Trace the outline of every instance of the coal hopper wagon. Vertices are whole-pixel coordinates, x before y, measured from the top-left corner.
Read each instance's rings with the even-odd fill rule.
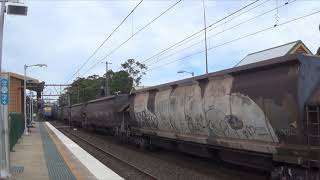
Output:
[[[274,176],[293,177],[297,179],[319,179],[320,155],[320,61],[320,57],[299,54],[280,57],[229,69],[200,76],[136,91],[132,96],[131,113],[133,127],[131,131],[144,138],[147,143],[157,144],[168,147],[176,147],[183,151],[188,151],[198,155],[202,154],[220,158],[224,161],[247,166],[258,167],[271,170]]]
[[[319,172],[320,162],[320,57],[299,54],[295,54],[271,59],[191,78],[134,91],[130,95],[114,96],[91,101],[80,105],[71,106],[71,121],[78,121],[85,128],[104,129],[119,137],[127,142],[138,144],[144,147],[161,147],[171,149],[175,149],[200,156],[204,156],[235,164],[268,170],[275,179],[305,179],[318,180],[320,176]],[[77,114],[81,105],[82,115]],[[66,111],[64,107],[60,107],[62,112]],[[77,115],[73,115],[73,108],[78,108],[74,111]]]

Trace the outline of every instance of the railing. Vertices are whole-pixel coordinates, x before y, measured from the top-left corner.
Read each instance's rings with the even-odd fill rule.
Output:
[[[10,141],[10,150],[12,151],[14,146],[18,141],[19,139],[22,135],[24,131],[25,126],[24,123],[24,117],[22,113],[16,113],[14,112],[9,114],[9,127],[10,133],[9,137]]]

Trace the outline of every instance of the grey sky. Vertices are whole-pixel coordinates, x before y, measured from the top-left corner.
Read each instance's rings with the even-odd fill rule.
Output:
[[[19,73],[23,73],[23,64],[47,63],[49,67],[45,69],[33,68],[28,71],[29,75],[49,83],[65,83],[76,70],[132,9],[138,1],[34,1],[26,1],[29,8],[27,17],[15,16],[6,16],[5,22],[4,45],[4,57],[3,62],[5,70]],[[174,43],[203,28],[202,1],[184,0],[170,11],[164,15],[110,56],[107,60],[113,63],[110,67],[114,70],[119,69],[119,64],[129,58],[134,58],[139,61],[143,60],[164,49]],[[315,53],[320,44],[320,33],[318,29],[320,21],[320,15],[316,14],[307,18],[225,45],[209,51],[209,72],[231,67],[249,53],[300,39]],[[156,1],[150,0],[143,2],[134,13],[97,54],[78,74],[86,76],[96,74],[102,75],[105,65],[100,63],[90,71],[84,74],[88,68],[94,64],[129,37],[140,28],[177,1]],[[209,48],[273,25],[276,21],[276,10],[231,30],[227,29],[243,21],[274,8],[278,5],[284,4],[288,0],[271,0],[266,2],[262,0],[256,4],[266,3],[209,32],[207,36],[211,36],[219,32],[226,31],[209,40]],[[194,71],[196,75],[204,73],[204,53],[197,55],[148,72],[141,84],[146,85],[153,85],[188,77],[188,74],[176,74],[179,69]],[[293,2],[278,9],[278,23],[313,12],[320,10],[320,1],[308,1],[300,0]],[[230,0],[231,1],[206,1],[207,24],[210,24],[251,2]],[[175,60],[203,49],[203,42],[166,59],[154,59],[147,64],[151,68]],[[201,40],[202,36],[193,41],[170,52],[161,57],[166,56],[195,42]],[[158,64],[153,64],[158,60]]]

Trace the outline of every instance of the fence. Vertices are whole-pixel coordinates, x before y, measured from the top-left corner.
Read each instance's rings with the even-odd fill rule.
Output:
[[[9,134],[10,140],[10,148],[11,152],[13,150],[13,146],[17,143],[18,140],[22,135],[23,134],[25,125],[24,124],[24,117],[22,113],[19,113],[13,112],[9,114],[9,122],[10,136]]]

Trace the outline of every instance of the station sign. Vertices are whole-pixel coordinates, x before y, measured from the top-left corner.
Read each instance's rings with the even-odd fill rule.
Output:
[[[4,105],[8,105],[9,99],[9,83],[8,79],[1,79],[1,104]]]

